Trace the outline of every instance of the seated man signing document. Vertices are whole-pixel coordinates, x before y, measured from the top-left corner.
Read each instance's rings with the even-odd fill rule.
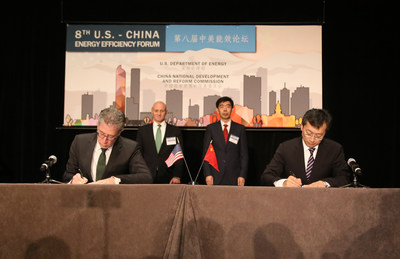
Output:
[[[120,136],[125,124],[125,117],[123,112],[113,107],[102,109],[98,117],[97,132],[85,134],[80,134],[75,137],[70,147],[69,158],[64,175],[63,180],[72,184],[83,184],[87,183],[104,184],[147,184],[152,183],[152,176],[142,156],[138,143],[130,139]]]
[[[272,159],[264,171],[261,176],[261,184],[266,185],[280,187],[340,187],[349,183],[349,173],[342,146],[338,143],[332,140],[325,138],[325,132],[329,129],[331,122],[331,116],[326,110],[320,109],[311,109],[304,114],[301,126],[301,136],[284,142],[279,145]]]

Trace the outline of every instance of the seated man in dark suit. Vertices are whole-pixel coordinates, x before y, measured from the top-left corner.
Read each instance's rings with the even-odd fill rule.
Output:
[[[231,114],[234,107],[233,100],[229,97],[220,97],[216,103],[216,110],[220,116],[220,121],[208,125],[204,136],[203,147],[203,157],[205,157],[211,141],[216,155],[219,172],[207,162],[204,163],[203,168],[204,175],[207,185],[233,185],[244,186],[247,177],[248,163],[248,153],[247,138],[244,126],[231,120]]]
[[[135,141],[120,136],[125,124],[125,118],[124,113],[114,107],[110,107],[101,111],[98,118],[97,133],[78,134],[74,139],[70,147],[69,158],[63,178],[63,180],[72,184],[83,184],[87,183],[106,184],[147,184],[152,183],[152,176],[143,158],[138,145]]]
[[[165,103],[159,101],[154,103],[151,111],[153,116],[153,123],[145,125],[139,128],[136,139],[140,146],[144,158],[152,174],[155,183],[162,184],[180,184],[182,175],[184,171],[184,163],[183,158],[177,161],[171,166],[169,168],[165,162],[171,153],[175,146],[179,143],[182,149],[182,137],[181,130],[177,127],[166,123],[165,118],[168,111]],[[158,134],[160,138],[156,138]]]
[[[261,184],[279,187],[338,187],[343,186],[349,183],[349,173],[342,146],[338,143],[324,137],[331,124],[331,116],[326,110],[320,109],[311,109],[305,113],[302,119],[301,130],[301,137],[295,138],[284,142],[279,145],[272,159],[264,171],[261,176]]]

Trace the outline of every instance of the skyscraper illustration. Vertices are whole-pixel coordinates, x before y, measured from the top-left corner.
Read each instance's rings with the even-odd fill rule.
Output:
[[[130,120],[137,120],[139,116],[139,111],[138,104],[134,103],[134,98],[132,97],[126,97],[126,117]]]
[[[150,111],[154,102],[156,101],[156,96],[154,91],[150,89],[143,89],[142,92],[142,100],[146,100],[146,101],[141,103],[141,111]]]
[[[256,76],[261,78],[261,110],[262,114],[267,114],[268,112],[268,103],[269,105],[268,98],[268,86],[267,82],[268,74],[268,70],[267,68],[259,67],[256,73]]]
[[[182,119],[183,103],[183,92],[182,90],[178,90],[175,89],[171,90],[167,90],[166,93],[166,104],[168,108],[168,111],[172,113],[172,116],[178,119]]]
[[[289,107],[290,101],[290,90],[286,88],[286,83],[284,83],[284,88],[280,90],[280,97],[281,113],[284,114],[289,115],[290,113],[290,105]]]
[[[309,109],[310,98],[309,97],[309,89],[308,87],[300,86],[301,87],[297,87],[295,91],[293,92],[291,102],[291,114],[296,116],[297,118],[302,117],[305,112]]]
[[[191,104],[191,100],[189,98],[189,108],[188,106],[189,110],[188,109],[189,113],[189,118],[195,119],[199,119],[199,105],[196,104],[194,105]]]
[[[216,102],[220,96],[218,95],[208,95],[203,97],[203,117],[204,115],[213,114],[216,110]]]
[[[268,99],[269,97],[269,115],[271,115],[275,113],[275,108],[277,99],[276,96],[276,92],[272,90],[273,91],[270,91],[269,95]]]
[[[234,102],[234,104],[240,104],[242,103],[240,97],[240,90],[238,89],[228,88],[224,88],[222,92],[222,96],[229,96]]]
[[[130,97],[126,97],[126,116],[127,116],[129,120],[138,120],[140,116],[139,115],[140,93],[140,69],[136,68],[132,68],[131,70],[130,91]]]
[[[86,119],[87,116],[91,117],[89,118],[93,117],[93,95],[88,93],[84,94],[83,94],[81,98],[81,119]]]
[[[244,75],[243,88],[244,101],[243,102],[244,106],[246,106],[254,110],[254,115],[261,114],[261,79],[260,77]]]
[[[116,108],[120,110],[125,114],[125,107],[126,87],[126,73],[124,69],[122,69],[121,65],[119,65],[116,70],[116,90],[115,94],[116,94],[115,100],[115,104]]]
[[[131,71],[131,77],[130,94],[133,99],[134,97],[134,103],[140,104],[140,69],[138,68],[132,68]]]

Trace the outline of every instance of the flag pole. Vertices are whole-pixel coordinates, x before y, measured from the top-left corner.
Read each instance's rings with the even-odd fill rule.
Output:
[[[204,163],[204,158],[206,157],[203,157],[203,159],[197,174],[195,179],[195,183],[196,182],[199,175],[201,169]],[[210,146],[212,144],[213,140],[211,138],[209,145]]]
[[[182,150],[182,153],[183,159],[187,169],[190,179],[191,180],[189,184],[194,185],[195,185],[195,182],[194,182],[189,169],[184,155]],[[177,141],[179,145],[180,143],[179,138],[177,138]]]

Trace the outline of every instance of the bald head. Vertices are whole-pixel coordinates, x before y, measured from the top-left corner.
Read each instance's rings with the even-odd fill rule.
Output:
[[[166,103],[165,105],[165,103],[161,101],[158,101],[153,104],[152,109],[151,111],[153,116],[153,120],[158,123],[159,123],[163,122],[167,113]]]

